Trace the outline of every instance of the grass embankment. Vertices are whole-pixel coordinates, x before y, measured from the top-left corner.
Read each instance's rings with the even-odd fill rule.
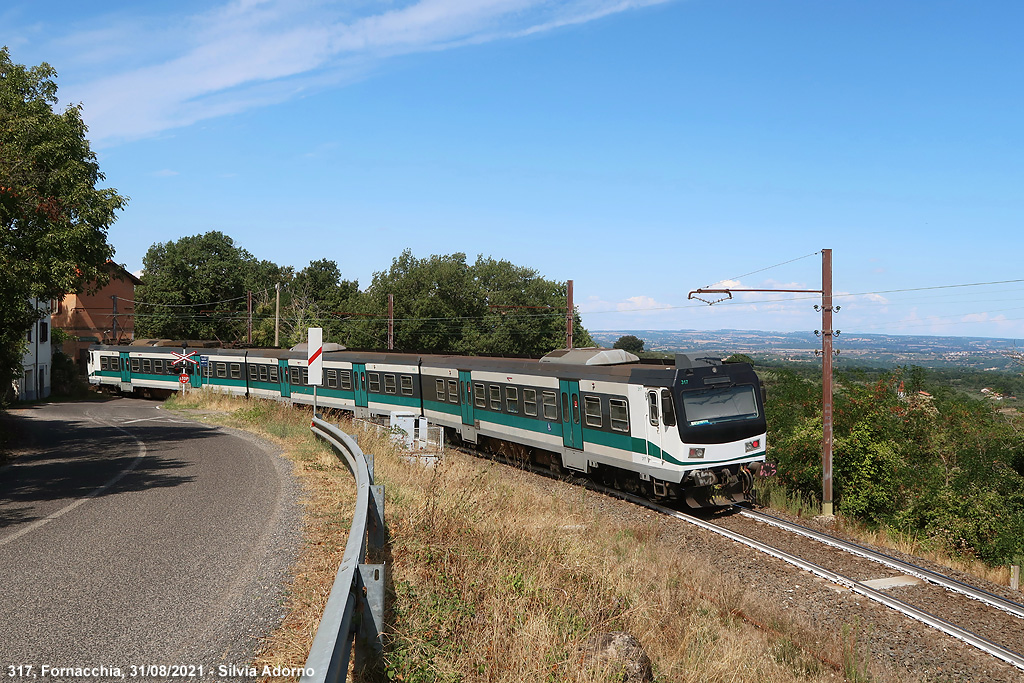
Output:
[[[397,681],[620,681],[584,664],[583,646],[593,635],[624,630],[638,639],[651,659],[656,681],[787,681],[865,680],[855,642],[846,634],[824,634],[772,611],[704,557],[691,556],[665,533],[666,525],[654,515],[625,512],[618,504],[595,506],[591,494],[576,486],[539,479],[479,458],[448,451],[440,465],[431,469],[404,461],[387,437],[342,420],[344,430],[357,433],[362,449],[375,455],[377,483],[385,484],[389,563],[385,653],[379,678]],[[185,401],[175,399],[168,407],[212,411],[204,419],[255,431],[283,446],[306,490],[306,539],[288,593],[285,621],[266,643],[257,665],[302,666],[343,551],[354,497],[349,473],[308,433],[308,413],[271,402],[234,400],[194,391]]]

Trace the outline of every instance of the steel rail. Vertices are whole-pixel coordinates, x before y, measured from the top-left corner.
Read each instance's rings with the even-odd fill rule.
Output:
[[[752,539],[730,530],[656,504],[648,500],[629,494],[615,491],[613,495],[726,537],[732,540],[784,561],[833,583],[844,586],[857,593],[969,644],[1019,669],[1024,670],[1024,656],[997,644],[945,620],[867,586],[856,580],[836,573],[784,551]]]
[[[310,429],[315,435],[329,443],[354,476],[357,490],[357,496],[351,527],[340,566],[305,664],[306,673],[300,678],[300,683],[322,683],[346,680],[353,639],[355,632],[353,627],[360,601],[361,568],[365,559],[371,506],[374,496],[371,465],[354,439],[336,427],[313,416]],[[362,621],[372,623],[374,616],[363,611]],[[384,580],[378,575],[381,585]]]
[[[1024,619],[1024,605],[1012,601],[941,574],[870,549],[787,521],[764,513],[737,508],[740,515],[795,533],[900,571],[979,601],[1018,617]]]

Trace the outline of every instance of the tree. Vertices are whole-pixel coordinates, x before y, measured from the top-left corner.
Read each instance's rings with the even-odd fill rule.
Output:
[[[38,313],[27,304],[30,297],[45,301],[79,289],[86,282],[104,283],[109,275],[105,263],[113,256],[113,248],[107,241],[107,231],[128,200],[113,189],[100,189],[95,186],[104,179],[86,136],[87,129],[81,117],[81,105],[68,106],[61,114],[54,111],[57,101],[56,71],[46,63],[30,68],[12,62],[7,47],[0,48],[0,224],[4,225],[0,256],[0,318],[4,323],[0,332],[0,386],[8,386],[12,378],[21,373],[20,363],[26,331]]]
[[[268,261],[260,261],[243,248],[236,246],[232,238],[216,230],[200,235],[184,237],[175,242],[158,243],[151,246],[144,258],[143,284],[136,289],[136,335],[142,337],[165,337],[177,339],[216,339],[227,342],[244,339],[247,323],[247,295],[249,291],[261,291],[265,297],[288,271]]]
[[[645,342],[634,335],[623,335],[614,343],[613,348],[625,350],[625,351],[636,354],[643,352]]]
[[[357,348],[385,348],[387,339],[386,316],[388,294],[393,294],[395,302],[395,347],[402,350],[443,353],[538,356],[564,346],[566,285],[540,277],[536,270],[481,256],[471,266],[463,253],[416,258],[410,250],[404,250],[388,271],[376,273],[370,286],[358,302],[359,317],[351,319],[344,343]],[[580,323],[578,313],[574,313],[575,345],[584,346],[594,343]]]

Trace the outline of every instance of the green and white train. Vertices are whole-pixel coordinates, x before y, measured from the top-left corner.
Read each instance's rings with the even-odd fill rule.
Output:
[[[680,354],[671,362],[641,362],[633,355],[614,349],[558,350],[539,360],[330,350],[324,352],[322,385],[317,388],[317,405],[353,412],[355,416],[387,415],[396,410],[411,411],[444,428],[446,435],[519,461],[588,474],[600,482],[655,499],[683,499],[693,508],[745,501],[766,455],[766,425],[761,384],[750,365]],[[197,350],[203,365],[186,369],[191,387],[209,387],[234,394],[313,404],[313,388],[308,382],[305,352],[271,349],[236,350],[213,348]],[[166,346],[94,346],[90,349],[89,382],[113,387],[125,393],[160,393],[179,388],[180,365],[174,365],[176,348]]]

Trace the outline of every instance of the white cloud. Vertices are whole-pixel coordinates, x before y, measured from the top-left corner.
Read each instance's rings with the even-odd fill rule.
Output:
[[[298,2],[286,0],[235,0],[200,15],[155,22],[152,16],[133,20],[117,17],[117,31],[92,27],[53,40],[77,62],[96,70],[102,63],[106,76],[62,86],[62,93],[72,102],[82,102],[92,141],[100,146],[119,140],[145,137],[210,118],[281,102],[311,90],[358,79],[386,57],[530,35],[670,0],[420,0],[403,4],[387,3],[389,10],[352,17],[353,7],[379,9],[380,3]],[[181,46],[170,53],[168,45]]]

